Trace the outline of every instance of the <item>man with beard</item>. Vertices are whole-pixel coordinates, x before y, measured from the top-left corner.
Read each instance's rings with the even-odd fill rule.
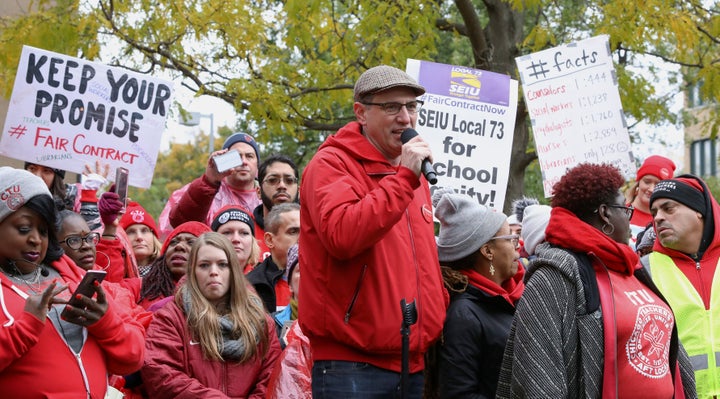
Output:
[[[720,255],[720,207],[703,180],[693,175],[685,174],[674,178],[660,181],[655,185],[649,204],[657,237],[645,267],[649,267],[654,282],[668,301],[675,314],[679,337],[690,358],[694,371],[698,398],[720,398],[720,325],[717,315],[720,308],[720,279],[716,276]]]
[[[221,150],[212,153],[208,160],[206,169],[203,175],[174,193],[165,208],[160,218],[161,226],[167,209],[169,212],[168,218],[170,226],[177,226],[188,221],[195,221],[204,222],[209,226],[218,210],[227,205],[239,205],[251,210],[260,204],[257,194],[256,178],[258,173],[259,151],[257,143],[250,135],[238,132],[233,134],[227,138]],[[229,151],[237,151],[242,159],[243,164],[220,173],[216,167],[213,157]],[[177,203],[173,200],[183,190]]]
[[[282,203],[297,202],[298,198],[298,179],[299,173],[296,164],[288,157],[281,154],[274,154],[268,158],[259,166],[258,179],[260,183],[259,190],[262,203],[253,209],[253,216],[255,220],[255,236],[260,247],[261,251],[260,259],[261,261],[270,256],[270,251],[265,242],[265,219],[271,210],[273,206]]]

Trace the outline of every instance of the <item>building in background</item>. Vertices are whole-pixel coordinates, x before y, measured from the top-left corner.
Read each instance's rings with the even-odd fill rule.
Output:
[[[718,157],[720,154],[720,144],[716,138],[711,139],[706,124],[711,115],[714,104],[709,104],[703,101],[699,93],[700,89],[700,85],[692,85],[686,92],[685,101],[685,108],[695,119],[695,123],[685,127],[685,169],[691,173],[696,175],[705,177],[710,176],[720,177],[720,172],[718,166]]]

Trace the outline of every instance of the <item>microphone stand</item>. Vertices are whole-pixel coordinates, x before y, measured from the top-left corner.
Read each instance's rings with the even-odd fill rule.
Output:
[[[401,328],[402,350],[402,362],[401,385],[401,399],[407,399],[408,395],[409,371],[409,344],[410,326],[415,324],[417,321],[417,311],[415,301],[408,304],[404,298],[400,301],[402,320]]]

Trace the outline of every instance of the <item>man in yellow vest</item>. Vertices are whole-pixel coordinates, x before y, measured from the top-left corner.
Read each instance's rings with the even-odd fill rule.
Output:
[[[703,180],[693,175],[682,175],[673,179],[663,180],[657,183],[650,200],[650,209],[653,216],[657,239],[649,258],[649,268],[654,281],[671,306],[675,314],[680,340],[688,353],[694,367],[698,398],[720,398],[720,277],[716,276],[720,254],[720,221],[720,207]]]

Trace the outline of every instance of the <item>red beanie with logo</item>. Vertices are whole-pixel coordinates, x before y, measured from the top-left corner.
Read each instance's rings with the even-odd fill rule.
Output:
[[[156,237],[159,237],[157,227],[153,217],[138,203],[133,201],[129,203],[119,223],[122,228],[126,230],[130,226],[136,224],[143,224],[151,229]]]
[[[653,155],[646,159],[638,170],[637,173],[636,181],[638,181],[647,175],[651,175],[655,176],[661,180],[664,180],[672,178],[676,167],[673,161],[665,157],[657,155]]]

